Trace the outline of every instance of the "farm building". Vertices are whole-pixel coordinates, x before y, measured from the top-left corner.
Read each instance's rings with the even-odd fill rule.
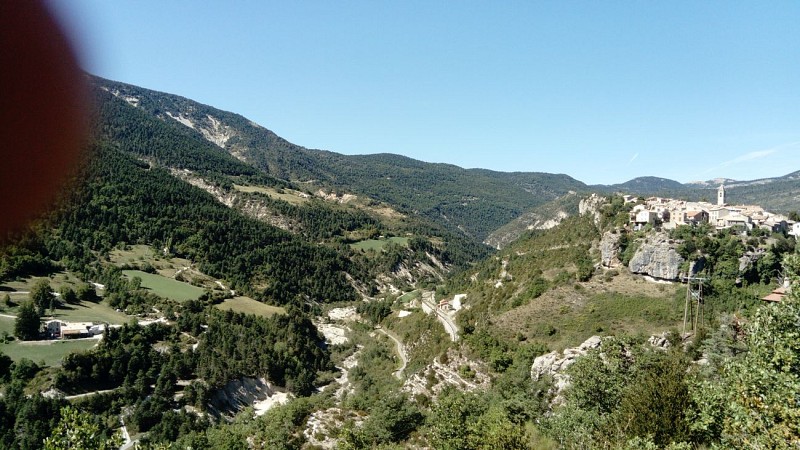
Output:
[[[104,331],[105,327],[103,324],[97,325],[91,322],[67,322],[59,320],[49,320],[45,325],[47,334],[53,337],[62,339],[88,337],[100,334]]]

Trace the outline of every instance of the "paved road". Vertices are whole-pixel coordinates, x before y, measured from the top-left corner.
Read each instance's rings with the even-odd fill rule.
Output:
[[[449,315],[439,309],[435,301],[435,291],[423,291],[421,297],[421,301],[437,315],[437,319],[441,322],[450,336],[452,341],[457,341],[459,337],[458,327]]]
[[[402,362],[401,367],[396,371],[393,374],[397,379],[402,380],[403,378],[403,372],[407,365],[407,359],[404,345],[393,333],[381,327],[376,329],[387,336],[395,342],[395,348],[396,352],[399,356]]]

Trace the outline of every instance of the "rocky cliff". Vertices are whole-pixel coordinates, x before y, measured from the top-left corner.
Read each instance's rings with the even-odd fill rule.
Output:
[[[244,377],[237,380],[231,381],[212,395],[208,410],[213,416],[231,418],[247,407],[253,406],[257,415],[261,415],[274,405],[286,403],[293,395],[278,390],[263,378]]]
[[[606,356],[601,352],[605,351],[604,345],[608,345],[608,339],[615,339],[611,337],[592,336],[577,347],[566,349],[560,353],[555,351],[540,356],[535,359],[531,367],[531,377],[533,381],[537,381],[546,376],[552,378],[552,386],[550,392],[552,396],[550,407],[564,403],[564,392],[571,384],[570,376],[567,369],[579,359],[595,349],[600,349],[602,360],[607,364]],[[672,344],[669,339],[669,332],[664,332],[660,334],[650,336],[644,345],[651,350],[663,351],[669,348]],[[623,349],[626,355],[630,357],[632,348],[626,345]]]
[[[566,369],[570,366],[580,357],[588,353],[589,351],[600,347],[603,339],[599,336],[592,336],[585,341],[578,347],[565,349],[562,354],[555,351],[536,357],[531,368],[531,377],[534,381],[538,381],[541,377],[546,376],[552,377],[553,383],[552,393],[554,397],[551,404],[559,404],[563,402],[562,392],[570,385],[570,376],[566,373]]]
[[[667,280],[677,280],[679,277],[679,269],[684,260],[676,251],[677,243],[669,238],[667,234],[662,232],[657,232],[646,237],[634,254],[629,263],[629,270],[633,273],[648,275],[657,278]]]
[[[601,255],[601,263],[604,267],[611,268],[617,268],[621,263],[619,259],[620,242],[621,234],[615,231],[609,231],[604,233],[599,244],[599,248]]]
[[[607,203],[606,198],[593,193],[588,197],[581,200],[579,204],[579,214],[593,214],[595,225],[599,225],[602,216],[600,210],[603,205]]]

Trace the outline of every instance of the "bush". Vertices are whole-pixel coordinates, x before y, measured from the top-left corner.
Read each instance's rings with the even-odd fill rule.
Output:
[[[78,303],[78,297],[76,293],[72,288],[68,286],[63,286],[60,291],[61,295],[61,300],[68,304],[73,304]]]
[[[686,377],[687,362],[680,350],[674,350],[667,353],[661,352],[651,352],[647,361],[642,363],[637,375],[623,392],[616,415],[616,424],[627,436],[650,437],[660,448],[674,441],[682,441],[688,438],[688,426],[685,415],[690,403],[690,399]]]

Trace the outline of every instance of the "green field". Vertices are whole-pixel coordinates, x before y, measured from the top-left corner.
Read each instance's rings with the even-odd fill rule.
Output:
[[[6,344],[0,343],[0,351],[10,357],[15,361],[26,358],[38,363],[42,361],[49,366],[59,366],[63,357],[69,353],[86,350],[95,346],[99,341],[95,339],[81,339],[77,340],[24,342],[15,340]],[[115,324],[121,324],[128,321],[129,317],[103,304],[85,303],[80,305],[68,305],[69,309],[58,309],[54,317],[67,321],[81,321],[104,322]],[[0,316],[0,334],[5,332],[13,336],[15,318]],[[47,316],[42,320],[48,320]]]
[[[415,299],[419,297],[421,293],[417,290],[415,290],[405,293],[397,299],[399,301],[403,303],[406,303]]]
[[[562,349],[579,344],[592,335],[617,335],[632,334],[651,335],[680,327],[683,314],[683,302],[677,297],[653,297],[626,295],[619,293],[603,293],[592,295],[587,291],[581,292],[562,289],[555,297],[548,299],[546,295],[532,301],[528,304],[498,316],[493,326],[496,333],[512,340],[519,335],[544,343],[551,349]],[[574,298],[584,294],[587,298],[580,304],[571,303],[568,298]]]
[[[408,245],[409,237],[389,237],[391,238],[371,239],[361,241],[351,244],[351,248],[358,250],[364,250],[381,251],[389,242],[404,246]]]
[[[13,336],[15,319],[7,317],[0,316],[0,334],[7,332],[8,334]]]
[[[204,289],[182,282],[155,274],[152,274],[136,270],[124,270],[123,273],[127,278],[140,277],[142,281],[141,286],[148,289],[152,290],[155,294],[178,301],[185,301],[191,299],[196,299],[204,293]]]
[[[285,308],[264,304],[248,297],[240,296],[225,300],[225,301],[215,306],[222,310],[231,310],[235,312],[250,314],[253,314],[265,317],[269,317],[275,314],[286,314]]]
[[[64,305],[56,310],[52,317],[71,322],[102,322],[112,324],[123,324],[129,322],[132,317],[120,312],[119,312],[103,303],[82,302],[79,304],[72,304]]]
[[[96,339],[80,339],[82,340],[48,341],[27,342],[23,343],[16,341],[6,344],[0,344],[0,351],[9,356],[13,361],[18,361],[24,358],[30,359],[36,363],[44,362],[47,366],[59,366],[64,356],[70,353],[87,350],[95,346],[100,341]]]
[[[109,255],[109,258],[112,263],[117,265],[130,264],[140,262],[154,262],[154,259],[157,254],[155,249],[153,247],[146,245],[129,245],[124,250],[116,248],[112,250]]]
[[[70,322],[100,322],[112,324],[123,324],[129,321],[131,317],[108,306],[103,302],[98,303],[88,302],[82,302],[78,304],[63,304],[59,307],[51,315],[51,310],[47,310],[42,318],[43,322],[51,318],[55,318]],[[0,314],[12,315],[16,315],[19,309],[19,305],[12,308],[3,307]],[[13,323],[13,319],[0,317],[0,333],[4,330],[3,323],[7,320]]]
[[[18,292],[28,292],[40,279],[46,279],[50,285],[51,289],[55,292],[59,292],[63,286],[69,286],[74,289],[81,281],[69,272],[58,272],[46,277],[32,277],[22,280],[18,280],[6,282],[0,285],[0,297],[7,292],[13,301],[19,301],[28,300],[28,294],[23,294]]]
[[[130,245],[123,249],[115,249],[110,252],[109,259],[111,263],[118,266],[139,267],[145,265],[149,265],[156,269],[158,273],[169,278],[174,277],[179,270],[184,272],[187,276],[186,269],[193,265],[189,260],[177,257],[168,257],[164,256],[154,248],[146,245]]]

